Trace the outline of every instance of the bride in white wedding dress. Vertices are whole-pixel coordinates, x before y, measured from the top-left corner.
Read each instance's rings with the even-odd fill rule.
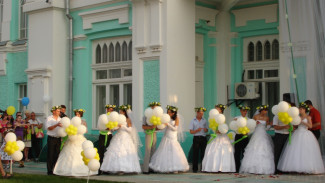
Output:
[[[89,172],[89,167],[85,165],[81,155],[82,149],[82,143],[87,139],[82,135],[78,134],[77,133],[76,138],[70,139],[70,138],[66,141],[62,150],[60,153],[59,157],[54,169],[54,174],[62,176],[88,176],[88,171],[89,175],[93,175],[97,174],[97,172],[91,171]],[[76,110],[75,113],[76,116],[81,117],[83,116],[83,110]],[[82,119],[82,125],[87,126],[86,122]]]
[[[185,172],[189,170],[189,166],[186,157],[182,148],[178,140],[178,136],[182,139],[182,133],[181,122],[179,116],[177,116],[177,108],[173,106],[167,106],[168,113],[171,117],[171,121],[165,124],[167,128],[158,148],[153,155],[149,164],[149,167],[156,172],[167,173]]]
[[[266,131],[266,126],[269,125],[269,117],[267,116],[268,110],[268,105],[263,105],[258,107],[258,114],[253,117],[257,122],[257,126],[245,150],[244,156],[241,165],[240,169],[240,173],[264,174],[274,174],[275,168],[274,161],[273,142],[270,135]]]
[[[116,173],[140,173],[141,171],[139,160],[137,144],[138,139],[137,134],[134,130],[132,126],[131,120],[128,115],[126,111],[128,106],[124,105],[120,107],[120,114],[126,115],[127,121],[127,126],[123,125],[119,125],[119,128],[117,132],[113,137],[108,148],[104,155],[103,163],[102,164],[100,170],[105,172]]]

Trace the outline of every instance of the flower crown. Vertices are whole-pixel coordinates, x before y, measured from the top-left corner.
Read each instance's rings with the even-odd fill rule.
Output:
[[[74,109],[73,111],[75,112],[73,113],[80,112],[84,113],[87,112],[83,109]]]
[[[222,104],[218,104],[214,106],[220,108],[223,110],[224,110],[228,107],[227,106]]]
[[[115,109],[116,107],[116,105],[109,104],[105,105],[106,110],[107,108],[111,108]]]
[[[119,110],[125,110],[125,111],[129,109],[131,109],[131,105],[127,104],[128,105],[123,105],[119,106]]]
[[[262,106],[258,106],[256,109],[260,111],[263,110],[268,110],[269,109],[269,105],[260,105]]]
[[[61,109],[61,106],[54,106],[51,108],[51,112],[52,112],[58,109]]]
[[[194,108],[196,112],[201,112],[199,111],[205,112],[206,110],[206,108],[204,107],[196,107],[198,108]]]
[[[148,107],[159,106],[161,106],[160,102],[152,102],[148,104]]]
[[[176,112],[178,111],[178,108],[174,106],[167,105],[166,109],[171,111]]]
[[[241,110],[251,110],[250,107],[241,105],[240,104],[237,108]]]
[[[305,108],[306,112],[309,112],[310,110],[309,106],[304,102],[301,102],[299,105],[299,107]]]

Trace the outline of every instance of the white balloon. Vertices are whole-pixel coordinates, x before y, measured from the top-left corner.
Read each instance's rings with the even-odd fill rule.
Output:
[[[279,111],[278,110],[278,105],[274,105],[272,108],[272,113],[275,115],[277,115]]]
[[[108,117],[109,121],[117,122],[119,118],[119,113],[118,113],[115,111],[114,111],[110,113]]]
[[[247,121],[244,117],[241,117],[237,118],[237,126],[240,127],[245,127],[247,125]]]
[[[78,135],[69,135],[68,137],[71,142],[75,142],[78,141],[79,138]]]
[[[98,123],[98,129],[101,131],[105,131],[107,129],[106,125],[102,123]]]
[[[43,97],[43,101],[45,102],[49,102],[51,98],[49,97],[51,96],[45,95]]]
[[[7,134],[5,137],[6,142],[11,141],[16,141],[17,139],[16,135],[14,133],[10,132],[8,133]]]
[[[23,141],[19,140],[16,142],[18,147],[19,147],[19,151],[22,151],[25,147],[25,145]]]
[[[209,116],[214,118],[215,116],[216,118],[217,114],[219,114],[218,110],[216,109],[211,109],[209,112]]]
[[[299,125],[301,123],[301,119],[300,116],[295,116],[297,117],[294,117],[291,123],[293,125]]]
[[[118,124],[126,124],[126,116],[122,114],[119,114],[118,120]]]
[[[256,121],[254,119],[250,119],[248,120],[247,121],[247,127],[251,130],[249,131],[253,131],[256,127]]]
[[[67,128],[70,124],[70,119],[67,117],[63,117],[60,122],[61,123],[63,128]]]
[[[83,150],[85,150],[89,148],[94,148],[94,146],[92,142],[89,140],[87,140],[83,142],[82,145]]]
[[[278,112],[287,112],[289,108],[289,104],[287,102],[283,101],[281,101],[278,105]]]
[[[81,124],[81,118],[77,116],[73,117],[71,120],[71,124],[75,126],[75,127],[79,127]]]
[[[165,124],[160,124],[162,125],[158,125],[157,128],[160,130],[164,129],[166,126]]]
[[[163,114],[161,118],[161,122],[164,123],[168,123],[171,119],[169,115],[167,114]]]
[[[21,151],[15,151],[11,156],[14,161],[18,161],[22,160],[23,156],[23,155]]]
[[[96,150],[93,148],[87,148],[89,149],[85,149],[84,152],[85,157],[89,159],[93,159],[96,155]]]
[[[231,121],[229,125],[229,126],[231,130],[236,131],[238,129],[237,122],[238,121]]]
[[[224,115],[222,114],[218,114],[215,119],[218,124],[224,124],[225,123],[225,119],[226,119]]]
[[[148,107],[145,111],[145,116],[146,118],[150,118],[152,115],[153,110],[149,107],[149,109]]]
[[[218,131],[222,134],[226,134],[228,131],[228,125],[226,124],[222,124],[218,126]]]
[[[91,159],[88,164],[88,167],[90,171],[96,171],[100,168],[100,164],[98,160],[96,159]]]
[[[87,130],[86,126],[82,125],[80,125],[77,130],[77,133],[82,135],[86,133]]]
[[[149,119],[148,116],[146,119],[147,125],[152,126],[153,125],[150,121],[151,115]]]
[[[57,129],[57,134],[59,137],[63,137],[67,136],[67,133],[66,133],[64,128],[60,127]]]
[[[299,109],[296,107],[290,107],[288,110],[288,114],[293,118],[297,117],[298,115],[299,117]]]
[[[105,126],[108,122],[108,118],[107,114],[103,114],[99,116],[98,121],[98,127],[99,125],[100,124],[104,124]]]
[[[160,106],[156,106],[153,110],[152,114],[155,116],[160,117],[163,115],[163,110]]]

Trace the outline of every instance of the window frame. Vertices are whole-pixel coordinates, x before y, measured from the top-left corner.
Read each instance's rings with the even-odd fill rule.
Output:
[[[19,39],[22,40],[27,39],[28,37],[28,16],[27,18],[28,14],[23,12],[23,7],[26,2],[26,0],[20,0],[19,3],[19,25],[18,23],[19,27]],[[24,19],[24,27],[20,26],[22,25],[22,16]]]

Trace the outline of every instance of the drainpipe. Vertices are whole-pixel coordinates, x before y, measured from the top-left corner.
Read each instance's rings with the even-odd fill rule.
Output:
[[[68,116],[72,116],[72,103],[73,85],[73,27],[72,22],[73,24],[73,19],[71,15],[70,14],[70,0],[65,0],[66,6],[66,15],[69,20],[69,39],[68,37],[69,43],[69,92],[68,101],[69,99],[68,108]]]

